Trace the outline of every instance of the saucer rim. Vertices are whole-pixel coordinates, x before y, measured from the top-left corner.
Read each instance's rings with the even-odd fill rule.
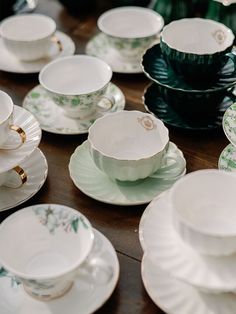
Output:
[[[60,58],[62,53],[60,51],[56,56],[52,57],[49,61],[46,61],[43,65],[39,66],[38,66],[37,70],[35,69],[31,70],[29,69],[23,70],[15,69],[15,70],[11,68],[10,69],[7,67],[2,67],[0,64],[0,71],[6,72],[7,73],[26,74],[30,74],[39,73],[44,66],[50,62],[56,59],[56,58]],[[70,40],[71,50],[70,54],[66,54],[65,56],[69,55],[73,55],[75,53],[76,47],[74,42],[70,36],[64,32],[62,31],[56,30],[55,35],[58,36],[62,35],[69,43]],[[33,62],[29,62],[30,64],[34,64],[35,61],[31,61]],[[2,40],[0,37],[0,41]]]
[[[99,36],[103,36],[105,37],[106,35],[100,31],[92,37],[87,43],[85,47],[85,53],[88,55],[94,56],[100,58],[109,64],[112,70],[114,73],[127,74],[142,74],[143,72],[141,65],[141,59],[139,63],[138,61],[136,65],[140,65],[140,69],[134,70],[123,70],[116,67],[115,68],[113,64],[111,64],[110,65],[105,58],[103,59],[101,55],[96,53],[97,54],[92,54],[89,52],[94,43],[94,42]],[[121,62],[125,65],[129,64],[128,60],[126,64],[126,62]],[[111,48],[110,47],[111,51],[115,49]]]
[[[230,173],[234,173],[234,170],[233,172],[231,168],[224,169],[226,168],[222,167],[221,162],[222,164],[222,157],[225,153],[227,149],[231,147],[236,151],[236,146],[231,143],[229,143],[221,152],[218,160],[218,164],[217,165],[219,170],[224,171],[226,171]],[[235,162],[236,164],[236,159]]]
[[[17,204],[11,205],[3,208],[2,209],[0,205],[0,213],[7,210],[14,208],[24,203],[30,199],[40,191],[40,190],[43,186],[46,181],[46,180],[48,176],[48,169],[49,169],[47,160],[44,154],[41,149],[37,147],[32,153],[38,153],[44,162],[45,167],[44,170],[44,177],[42,181],[38,185],[34,192],[32,193],[27,197],[23,199],[22,199],[16,203]],[[31,156],[30,154],[29,158]],[[24,163],[23,161],[22,163]],[[0,188],[1,190],[1,186]]]
[[[35,90],[39,88],[43,88],[43,86],[39,84],[35,86],[30,90],[28,91],[24,98],[22,102],[22,108],[23,108],[31,113],[35,118],[38,122],[41,129],[46,132],[53,134],[69,136],[74,135],[87,134],[89,128],[83,131],[78,131],[68,132],[52,130],[52,129],[41,125],[37,119],[37,118],[31,111],[26,108],[26,104],[28,96]],[[112,82],[110,82],[110,86],[115,86],[122,97],[122,104],[121,109],[117,110],[117,112],[120,110],[124,110],[124,109],[126,105],[126,101],[125,96],[123,92],[120,88],[119,86]],[[67,117],[68,119],[75,120],[75,119]],[[53,101],[53,105],[56,106],[57,106],[54,102]],[[61,108],[58,107],[59,111]]]

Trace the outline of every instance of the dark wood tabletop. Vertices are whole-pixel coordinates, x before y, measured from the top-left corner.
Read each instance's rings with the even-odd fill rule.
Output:
[[[43,132],[40,148],[46,156],[49,167],[48,177],[42,189],[32,198],[25,203],[13,209],[0,213],[1,221],[10,214],[19,209],[31,205],[41,203],[53,203],[67,205],[80,211],[91,221],[92,225],[104,234],[113,244],[117,252],[120,264],[120,277],[116,288],[110,299],[106,303],[97,313],[128,314],[142,314],[163,313],[150,299],[144,288],[141,277],[141,261],[143,253],[139,241],[138,234],[139,222],[146,205],[134,206],[115,206],[96,201],[88,197],[78,190],[70,178],[68,168],[69,160],[76,147],[86,140],[88,134],[82,135],[65,136]],[[228,142],[222,130],[207,133],[191,132],[187,130],[180,130],[169,127],[170,140],[177,144],[183,152],[187,162],[187,171],[191,172],[199,169],[210,168],[217,168],[218,159],[221,152]],[[76,54],[84,53],[85,45],[92,36],[98,32],[96,25],[97,14],[91,9],[91,14],[72,16],[55,0],[40,0],[36,11],[50,16],[56,21],[58,29],[71,36],[76,45]],[[112,81],[120,87],[126,98],[126,110],[136,109],[145,112],[142,102],[143,91],[149,82],[144,74],[114,74]],[[0,89],[8,93],[12,98],[15,104],[21,106],[24,98],[28,91],[38,84],[38,74],[28,74],[24,75],[8,73],[0,71]]]

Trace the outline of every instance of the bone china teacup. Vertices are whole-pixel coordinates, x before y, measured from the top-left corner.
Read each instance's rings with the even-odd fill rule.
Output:
[[[218,256],[231,254],[236,252],[236,209],[235,204],[236,176],[223,171],[208,169],[193,172],[188,174],[173,185],[170,191],[169,198],[172,209],[173,222],[176,229],[185,242],[197,250],[204,254]]]
[[[164,27],[161,36],[161,40],[160,44],[163,55],[176,73],[183,75],[187,79],[193,80],[198,79],[205,80],[209,78],[214,79],[217,73],[226,63],[230,59],[234,64],[236,69],[236,56],[231,52],[234,40],[234,36],[231,30],[224,25],[216,21],[198,18],[190,18],[174,21]]]
[[[99,283],[106,284],[112,277],[112,269],[105,261],[97,256],[89,259],[89,254],[96,255],[91,253],[94,241],[94,233],[91,225],[87,218],[77,211],[66,206],[53,204],[41,204],[25,208],[14,213],[4,220],[0,226],[0,264],[18,280],[23,283],[25,291],[35,298],[44,301],[59,297],[67,292],[71,287],[76,276],[83,276],[85,281],[86,273],[93,284]],[[103,282],[101,282],[96,272],[100,270],[104,273]]]
[[[149,114],[144,113],[137,111],[122,111],[115,113],[110,113],[101,118],[97,119],[93,125],[89,129],[88,141],[90,145],[90,153],[94,162],[99,169],[107,174],[112,180],[129,181],[134,181],[145,178],[157,171],[162,165],[164,161],[169,142],[169,137],[168,130],[164,125],[162,121]]]
[[[39,75],[39,83],[46,89],[53,100],[59,107],[61,107],[66,115],[72,118],[78,118],[83,119],[88,117],[96,111],[101,109],[103,111],[111,109],[115,102],[113,95],[107,94],[106,91],[112,77],[112,71],[109,65],[100,59],[95,57],[83,55],[73,55],[75,56],[64,57],[51,62],[42,69]],[[102,108],[99,106],[101,99],[106,99],[108,104],[107,108]]]
[[[16,125],[12,124],[12,119],[14,108],[14,106],[12,100],[9,95],[2,91],[0,91],[0,149],[15,149],[20,147],[26,140],[26,135],[23,129]],[[12,141],[12,133],[13,131],[18,133],[19,137],[19,139]]]
[[[117,56],[126,61],[134,61],[136,62],[140,60],[143,53],[156,39],[164,24],[162,16],[150,9],[132,6],[130,7],[125,6],[121,8],[117,8],[109,10],[101,15],[98,20],[98,27],[103,33],[107,35],[108,44],[117,51]]]
[[[47,16],[38,14],[28,14],[26,15],[21,15],[13,16],[9,17],[2,21],[0,28],[0,34],[5,45],[9,52],[13,54],[17,58],[22,61],[33,61],[47,56],[53,41],[58,45],[59,50],[63,50],[62,49],[60,41],[56,38],[54,34],[56,30],[56,25],[53,19]]]

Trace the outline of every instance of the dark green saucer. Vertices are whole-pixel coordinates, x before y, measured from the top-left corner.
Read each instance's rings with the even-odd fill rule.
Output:
[[[143,101],[146,111],[152,114],[163,121],[166,124],[170,126],[182,129],[190,130],[203,131],[212,130],[216,129],[221,128],[222,124],[222,120],[224,113],[228,107],[232,105],[236,98],[233,94],[229,93],[229,96],[226,96],[217,108],[217,112],[214,118],[211,118],[210,121],[204,121],[204,111],[203,114],[203,119],[197,123],[190,123],[185,121],[178,113],[174,111],[174,109],[165,102],[161,96],[156,85],[152,83],[146,90],[143,97]]]
[[[154,82],[162,86],[175,91],[179,91],[191,93],[209,93],[227,89],[231,87],[236,84],[236,71],[234,71],[234,66],[232,62],[228,61],[226,65],[218,72],[214,80],[214,82],[204,81],[204,76],[199,82],[199,84],[195,84],[193,89],[193,84],[192,84],[184,79],[183,76],[177,75],[175,73],[165,60],[161,52],[160,45],[161,44],[157,44],[152,47],[148,49],[145,53],[143,57],[142,64],[143,70],[146,76]]]

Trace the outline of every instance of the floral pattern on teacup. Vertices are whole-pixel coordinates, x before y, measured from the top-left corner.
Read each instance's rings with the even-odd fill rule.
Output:
[[[69,232],[74,231],[76,234],[78,231],[79,225],[81,225],[85,228],[89,228],[88,227],[83,218],[81,215],[72,214],[66,210],[62,207],[53,207],[50,205],[47,207],[43,206],[35,207],[34,210],[35,214],[38,216],[40,223],[46,226],[51,234],[54,234],[56,229],[60,227],[66,232]]]
[[[215,31],[214,31],[212,35],[213,35],[213,37],[220,45],[224,43],[226,39],[226,35],[223,30],[219,29]]]
[[[146,117],[138,118],[138,122],[147,130],[151,130],[156,129],[157,126],[156,125],[152,119],[148,116],[144,116]]]
[[[11,283],[11,287],[15,288],[16,287],[22,283],[16,278],[16,277],[12,275],[2,267],[0,267],[0,278],[6,278],[6,277],[10,279]]]

